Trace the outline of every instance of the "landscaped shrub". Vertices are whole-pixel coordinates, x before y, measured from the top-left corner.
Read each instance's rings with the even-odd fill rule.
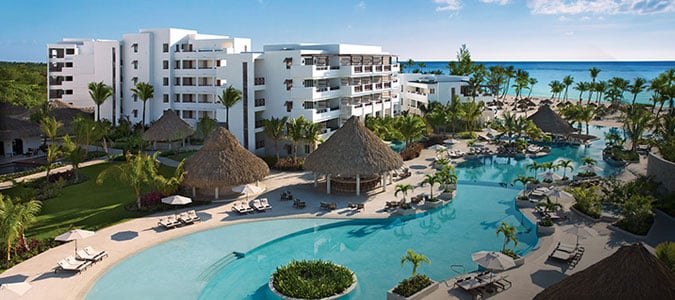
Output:
[[[572,188],[568,190],[573,196],[576,202],[573,207],[583,213],[594,218],[598,219],[601,215],[601,211],[600,196],[596,192],[596,186],[591,186],[589,187],[578,187]]]
[[[654,202],[654,198],[650,196],[646,196],[635,194],[630,197],[631,198],[625,200],[623,204],[621,214],[623,218],[617,223],[617,226],[632,233],[640,235],[646,235],[653,224],[654,218],[652,211],[652,207],[651,203]]]
[[[666,264],[667,268],[668,266],[672,272],[675,272],[675,242],[664,242],[659,244],[658,244],[655,250],[656,254],[660,261]]]
[[[408,297],[431,285],[433,282],[429,277],[425,275],[420,274],[403,280],[393,289],[393,292],[404,297]]]
[[[477,138],[477,134],[474,132],[460,132],[458,135],[460,139],[475,139]]]
[[[288,158],[280,158],[276,163],[274,167],[275,169],[283,171],[302,171],[303,169],[304,159],[298,158],[286,157]]]
[[[56,173],[51,173],[49,176],[48,180],[50,183],[54,183],[60,181],[71,182],[75,179],[75,174],[73,170],[68,170],[68,171]]]
[[[141,198],[141,206],[144,207],[152,207],[161,204],[161,200],[163,196],[161,193],[157,192],[151,192],[144,194]]]
[[[263,159],[268,166],[270,168],[274,168],[277,162],[277,160],[276,156],[266,156],[260,158]]]
[[[287,265],[278,267],[272,275],[273,283],[274,288],[280,293],[289,297],[305,299],[314,299],[330,297],[342,293],[354,283],[354,279],[353,272],[347,268],[330,262],[319,260],[306,260],[298,261],[294,260]]]
[[[413,159],[419,157],[420,154],[424,147],[423,144],[419,143],[410,143],[412,144],[408,144],[400,154],[403,160],[405,161]]]
[[[661,197],[660,197],[654,206],[672,217],[675,217],[675,192],[674,192]]]
[[[514,259],[517,259],[521,257],[515,253],[512,249],[505,249],[500,252]]]
[[[45,251],[59,244],[52,238],[48,239],[42,240],[31,239],[27,244],[28,248],[23,240],[19,240],[16,244],[12,246],[12,251],[13,255],[8,262],[5,255],[0,255],[0,270],[5,270],[28,259]],[[2,249],[6,249],[6,244],[2,244]]]

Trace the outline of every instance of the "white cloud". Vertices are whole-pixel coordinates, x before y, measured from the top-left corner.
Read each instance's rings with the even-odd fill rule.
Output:
[[[564,15],[562,15],[557,19],[561,22],[566,22],[570,20],[569,18]]]
[[[493,3],[501,5],[505,5],[509,3],[511,1],[509,0],[480,0],[480,2],[487,3]]]
[[[555,14],[580,14],[584,13],[601,14],[637,14],[639,15],[661,13],[675,11],[675,5],[672,0],[528,0],[527,6],[531,9],[531,14],[542,14],[546,15]]]
[[[455,11],[461,9],[462,5],[460,0],[434,0],[434,3],[440,4],[440,6],[436,7],[436,11]]]
[[[565,32],[564,35],[566,36],[570,36],[574,35],[574,32],[570,31],[571,32]]]
[[[367,6],[365,2],[363,1],[361,1],[357,3],[355,7],[356,7],[357,10],[361,10],[362,11],[366,10],[366,6]]]
[[[582,21],[588,21],[592,19],[588,16],[584,16],[579,19]]]

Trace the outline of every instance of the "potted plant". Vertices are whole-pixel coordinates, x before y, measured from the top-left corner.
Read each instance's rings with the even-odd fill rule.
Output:
[[[441,198],[447,200],[452,199],[456,190],[457,186],[457,180],[458,178],[454,168],[452,165],[446,165],[441,171],[437,173],[440,179],[439,178],[440,183],[443,187],[443,192],[440,197]]]
[[[337,265],[331,262],[318,260],[306,260],[298,261],[294,260],[287,265],[278,267],[269,279],[268,286],[273,293],[283,299],[337,299],[350,293],[356,287],[357,281],[356,275],[350,270],[343,266]]]
[[[430,260],[425,256],[421,254],[415,253],[412,249],[408,249],[405,256],[401,258],[401,266],[404,266],[406,262],[410,262],[413,265],[412,276],[402,281],[395,287],[387,292],[387,300],[422,299],[435,291],[439,286],[438,282],[431,280],[428,276],[420,274],[418,275],[416,271],[420,264],[423,262],[430,264]]]
[[[506,248],[509,242],[513,241],[514,247],[518,247],[518,240],[516,236],[517,230],[516,226],[512,226],[505,222],[501,222],[500,225],[496,231],[497,237],[501,232],[504,236],[504,243],[501,252],[504,254],[509,256],[513,258],[517,266],[524,264],[524,258],[516,254],[514,250]]]
[[[400,193],[404,194],[403,195],[402,204],[397,208],[397,212],[402,215],[409,215],[414,213],[415,211],[410,204],[406,201],[406,197],[409,191],[414,191],[414,187],[410,184],[397,184],[395,188],[395,191],[394,196],[396,196]]]
[[[554,233],[555,232],[555,228],[553,225],[553,221],[549,218],[543,218],[542,220],[537,223],[537,230],[538,234],[543,235],[549,235]]]

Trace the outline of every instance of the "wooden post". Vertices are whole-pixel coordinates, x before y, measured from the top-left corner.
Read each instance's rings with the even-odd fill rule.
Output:
[[[326,175],[326,180],[327,194],[330,194],[331,192],[331,191],[330,174]]]
[[[219,196],[219,189],[217,186],[215,189],[215,195],[214,199],[217,200]]]
[[[360,194],[360,176],[361,175],[357,174],[356,179],[356,195],[359,196]]]
[[[195,197],[196,197],[196,189],[193,185],[192,190],[192,196]]]
[[[382,179],[383,191],[386,192],[386,181],[387,181],[386,179],[387,173],[383,173],[385,174],[382,174]]]

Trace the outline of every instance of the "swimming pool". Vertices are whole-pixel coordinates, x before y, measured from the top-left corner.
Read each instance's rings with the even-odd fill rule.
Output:
[[[267,280],[276,267],[287,263],[293,259],[325,259],[348,267],[358,275],[359,284],[354,292],[354,298],[365,299],[383,298],[387,290],[411,274],[411,266],[400,267],[400,259],[409,248],[429,257],[433,264],[420,266],[419,271],[436,280],[443,280],[455,275],[448,266],[461,263],[469,271],[478,268],[471,260],[471,253],[483,250],[500,250],[504,239],[494,233],[502,220],[519,228],[517,253],[526,254],[538,243],[535,226],[514,208],[514,198],[519,191],[491,185],[467,184],[459,187],[455,200],[446,206],[427,213],[408,218],[395,218],[371,220],[290,219],[253,222],[228,226],[193,234],[149,248],[116,265],[98,280],[86,296],[90,300],[131,298],[178,299],[267,299]],[[246,252],[244,258],[238,258],[232,252]]]

